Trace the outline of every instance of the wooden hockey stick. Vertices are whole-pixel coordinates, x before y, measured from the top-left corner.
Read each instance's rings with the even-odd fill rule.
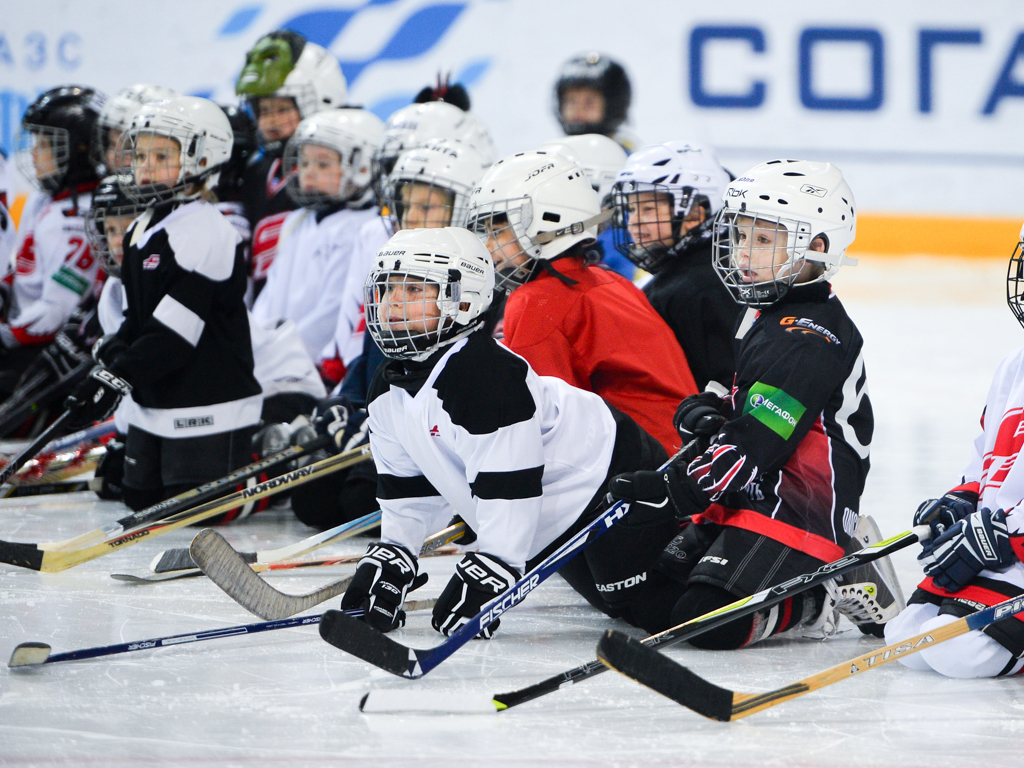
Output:
[[[251,613],[268,620],[282,619],[298,613],[344,592],[348,586],[351,576],[338,580],[305,594],[291,595],[279,591],[257,575],[249,564],[213,529],[205,529],[196,536],[190,548],[194,559],[217,586]],[[425,540],[420,553],[422,557],[465,534],[465,523],[461,522],[433,534]],[[376,522],[361,525],[361,530],[368,530],[378,523],[380,514],[378,510]]]
[[[328,458],[219,499],[214,500],[143,527],[134,529],[95,544],[82,547],[45,550],[36,545],[0,541],[0,562],[34,570],[49,572],[60,571],[91,560],[135,543],[144,538],[158,535],[203,521],[240,505],[281,492],[295,486],[348,467],[365,460],[370,454],[368,445]]]
[[[707,718],[726,722],[740,719],[886,664],[894,660],[987,626],[992,623],[1024,612],[1024,596],[1017,596],[932,630],[859,656],[786,686],[764,693],[745,693],[735,692],[710,683],[683,666],[636,640],[613,630],[607,631],[597,645],[597,657],[606,665]]]

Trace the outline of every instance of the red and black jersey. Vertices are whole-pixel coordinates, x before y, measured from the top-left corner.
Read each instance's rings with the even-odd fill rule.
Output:
[[[253,282],[257,294],[264,284],[269,269],[275,256],[282,225],[288,213],[299,207],[286,191],[288,178],[284,175],[281,152],[272,153],[264,149],[255,155],[244,171],[240,199],[250,226],[251,240],[249,259],[250,278]]]
[[[742,474],[753,478],[741,491],[726,491],[702,514],[705,519],[758,532],[825,562],[837,559],[856,528],[860,498],[869,467],[869,450],[873,426],[860,333],[827,282],[791,288],[782,301],[763,311],[748,309],[736,331],[737,372],[730,399],[734,411],[710,450],[730,445],[743,460]]]

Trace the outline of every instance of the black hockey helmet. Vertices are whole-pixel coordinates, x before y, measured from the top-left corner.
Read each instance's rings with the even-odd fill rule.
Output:
[[[102,180],[94,192],[90,207],[84,214],[86,234],[93,254],[99,257],[105,271],[113,277],[120,277],[120,260],[123,253],[121,239],[130,221],[140,215],[146,206],[130,199],[124,192],[117,176],[108,176]],[[116,238],[112,245],[109,236]]]
[[[215,192],[221,201],[230,201],[238,199],[243,181],[244,171],[253,155],[260,149],[258,126],[250,111],[242,106],[233,106],[219,105],[228,118],[233,134],[232,152],[228,162],[222,167]]]
[[[48,193],[53,194],[80,184],[96,181],[98,177],[92,153],[92,143],[104,100],[104,96],[92,88],[67,84],[42,93],[26,110],[22,119],[19,147],[18,166],[23,175]],[[44,149],[52,150],[52,154],[47,159],[40,156]],[[47,162],[47,167],[37,167],[37,163]]]
[[[553,106],[556,117],[567,135],[576,135],[595,133],[612,136],[626,119],[631,101],[631,87],[627,74],[621,65],[607,56],[597,52],[590,52],[572,58],[564,64],[555,85]],[[604,99],[605,107],[603,120],[599,123],[566,122],[562,116],[562,100],[566,90],[574,87],[589,87],[601,93]]]

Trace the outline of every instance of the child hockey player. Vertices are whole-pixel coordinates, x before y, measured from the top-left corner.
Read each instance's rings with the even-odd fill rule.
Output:
[[[666,458],[662,447],[636,423],[598,397],[552,377],[537,376],[527,362],[498,343],[491,334],[500,307],[493,305],[494,271],[486,247],[467,229],[402,230],[389,240],[367,280],[366,308],[368,329],[390,360],[379,369],[369,396],[370,443],[379,475],[378,496],[382,511],[382,542],[370,544],[342,601],[342,608],[366,608],[365,621],[384,632],[404,625],[404,596],[418,579],[417,553],[426,535],[442,527],[457,512],[477,534],[477,551],[465,555],[435,606],[432,625],[447,636],[476,614],[485,602],[515,582],[531,565],[551,552],[604,508],[605,479],[623,466],[653,469]],[[599,586],[622,582],[642,570],[657,551],[649,546],[678,527],[662,510],[636,509],[568,564],[562,573],[591,602],[614,614]],[[488,638],[498,626],[496,621],[482,634]]]
[[[847,260],[844,255],[855,234],[855,200],[840,171],[828,163],[776,160],[756,166],[730,184],[715,226],[715,269],[734,297],[748,307],[737,332],[737,369],[731,395],[723,400],[707,392],[682,402],[676,420],[685,441],[700,436],[710,443],[703,455],[659,473],[643,472],[614,479],[609,490],[618,498],[662,504],[667,498],[680,516],[693,515],[693,521],[666,547],[630,619],[651,632],[663,630],[840,558],[858,526],[858,506],[867,472],[873,421],[867,390],[860,334],[826,281]],[[835,631],[834,605],[872,634],[902,609],[902,597],[890,567],[871,564],[840,583],[838,592],[818,588],[768,611],[735,621],[693,640],[700,648],[735,649],[799,625],[804,633]]]
[[[100,364],[73,393],[72,429],[106,417],[129,391],[134,404],[127,438],[123,489],[125,502],[135,510],[225,474],[247,462],[262,403],[261,389],[253,375],[252,347],[244,302],[245,272],[241,239],[234,228],[202,195],[216,185],[218,170],[229,158],[233,139],[228,119],[216,104],[201,98],[177,97],[144,105],[135,115],[118,148],[119,182],[132,201],[150,204],[124,233],[121,271],[127,308],[118,333],[104,338],[92,352]]]
[[[236,83],[235,92],[252,110],[257,119],[262,143],[262,153],[253,160],[246,172],[242,186],[242,203],[250,223],[252,242],[250,257],[254,296],[261,290],[275,255],[281,225],[287,213],[299,206],[285,191],[287,179],[282,163],[286,142],[292,137],[300,122],[323,110],[341,107],[347,98],[347,86],[336,58],[320,45],[308,42],[301,34],[287,30],[276,30],[259,39],[246,56],[246,62]]]
[[[289,195],[303,207],[287,215],[281,227],[277,258],[268,273],[265,287],[253,305],[253,316],[264,325],[283,319],[295,320],[311,358],[318,359],[335,332],[346,280],[361,227],[378,216],[371,188],[371,158],[383,128],[383,122],[367,110],[346,108],[321,112],[301,123],[289,143],[285,155],[286,173],[289,177]]]
[[[939,499],[924,501],[914,517],[915,526],[929,521],[934,532],[918,559],[923,561],[926,578],[911,597],[905,612],[885,626],[886,643],[896,643],[915,635],[931,631],[979,609],[1024,593],[1024,525],[1022,503],[1024,496],[1023,465],[1018,465],[1024,409],[1024,346],[1005,357],[996,369],[982,415],[982,434],[973,442],[972,457],[958,485]],[[934,671],[953,678],[975,678],[1014,675],[1024,670],[1024,615],[1019,614],[899,659],[903,664],[914,669]],[[1010,260],[1008,275],[1008,303],[1015,317],[1024,325],[1024,228]]]
[[[582,169],[560,154],[536,151],[506,157],[487,170],[471,200],[468,226],[485,240],[494,260],[498,287],[510,291],[504,314],[504,343],[526,359],[541,376],[556,376],[573,385],[597,393],[631,417],[672,453],[679,447],[679,438],[672,427],[672,416],[681,400],[697,391],[685,357],[672,332],[635,286],[620,275],[587,263],[584,248],[595,240],[596,225],[611,213],[602,213],[597,194]]]
[[[596,133],[615,139],[629,153],[636,147],[635,138],[621,131],[621,126],[626,122],[631,99],[631,85],[624,68],[617,62],[600,53],[592,52],[571,58],[563,66],[554,88],[554,113],[567,136]]]
[[[703,391],[710,380],[730,385],[735,369],[732,344],[741,309],[718,277],[712,262],[713,219],[722,206],[722,196],[731,178],[709,148],[690,142],[675,141],[643,148],[630,156],[616,179],[614,197],[617,225],[613,230],[618,250],[629,260],[654,276],[642,289],[651,304],[670,326],[686,355],[697,386]]]
[[[105,102],[97,122],[94,148],[96,165],[108,174],[114,171],[116,159],[115,154],[121,134],[127,129],[134,114],[146,102],[170,98],[176,95],[174,90],[159,85],[139,83],[123,89]]]
[[[13,267],[0,284],[0,401],[10,396],[21,373],[53,338],[97,279],[98,264],[88,248],[82,215],[88,208],[91,193],[98,182],[91,147],[103,98],[92,89],[78,86],[63,86],[47,91],[28,107],[22,120],[21,148],[17,157],[21,173],[38,187],[29,197],[22,212]]]

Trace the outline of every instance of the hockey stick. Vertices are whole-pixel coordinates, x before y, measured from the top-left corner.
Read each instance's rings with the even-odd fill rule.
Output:
[[[82,430],[75,432],[54,440],[45,446],[39,453],[45,454],[50,453],[55,454],[95,443],[104,443],[105,439],[117,432],[112,419]],[[0,456],[0,469],[9,462],[10,456]]]
[[[1017,596],[927,632],[917,635],[840,663],[789,685],[760,694],[735,692],[710,683],[662,654],[614,630],[608,630],[598,643],[597,654],[604,664],[705,717],[724,722],[734,721],[886,664],[894,660],[987,626],[997,621],[1024,612],[1024,596]]]
[[[73,550],[98,542],[178,513],[193,505],[219,495],[242,481],[254,476],[280,463],[302,456],[319,448],[320,438],[302,446],[294,446],[260,461],[242,468],[220,479],[213,481],[134,513],[102,527],[60,542],[32,544],[0,541],[0,562],[19,565],[7,558],[15,556],[7,548],[14,547],[24,560],[33,550],[44,551]]]
[[[24,464],[37,455],[46,444],[56,437],[63,428],[64,423],[70,417],[70,411],[66,411],[46,429],[4,467],[0,472],[0,485],[5,484]]]
[[[45,664],[94,658],[153,648],[188,644],[208,640],[256,633],[299,626],[318,624],[322,617],[314,615],[223,628],[192,633],[176,635],[52,654],[50,645],[39,642],[27,642],[19,644],[13,651],[8,666],[12,668],[36,666]],[[432,599],[410,601],[405,605],[408,611],[431,609],[436,600]],[[350,613],[361,617],[363,610],[357,610]]]
[[[364,446],[298,469],[222,498],[213,500],[144,527],[136,528],[94,545],[73,549],[69,548],[44,550],[35,545],[0,541],[0,562],[34,570],[49,572],[60,571],[102,556],[123,547],[137,543],[140,539],[161,534],[203,521],[240,505],[281,492],[295,486],[353,465],[369,457],[369,446]]]
[[[0,406],[0,435],[5,435],[23,423],[27,417],[39,409],[41,402],[46,406],[46,401],[55,393],[81,379],[95,366],[95,362],[90,358],[77,366],[61,378],[36,393],[28,392],[28,387],[23,390],[29,393],[14,402],[9,401]]]
[[[351,576],[338,580],[305,594],[289,595],[274,588],[257,574],[246,560],[217,532],[206,528],[195,537],[190,548],[194,559],[211,580],[229,596],[251,613],[268,620],[282,619],[296,614],[344,592],[351,581]],[[463,535],[466,523],[460,522],[426,538],[420,552],[421,557]],[[354,531],[348,535],[369,530],[379,524],[381,513],[377,512],[348,524]]]
[[[91,487],[89,480],[64,480],[59,481],[25,484],[13,486],[4,498],[20,498],[44,495],[76,493],[90,491]]]
[[[44,453],[26,463],[11,479],[10,483],[0,487],[0,499],[12,495],[16,489],[37,484],[59,482],[94,470],[107,449],[101,445],[58,453]]]
[[[884,557],[930,536],[930,527],[922,525],[881,542],[869,546],[824,565],[812,573],[804,574],[659,633],[639,641],[646,647],[653,648],[679,643],[758,610],[769,608],[797,594],[867,563]],[[403,700],[386,690],[371,691],[362,699],[361,710],[368,712],[421,711],[450,712],[500,712],[554,692],[565,686],[581,682],[609,669],[599,660],[594,660],[525,688],[492,696],[435,692],[428,696]]]

